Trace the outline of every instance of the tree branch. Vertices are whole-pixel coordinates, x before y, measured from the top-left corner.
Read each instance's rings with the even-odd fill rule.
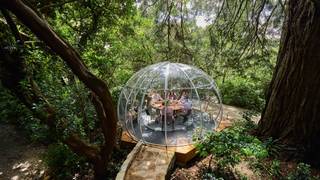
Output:
[[[100,119],[102,125],[102,129],[104,136],[105,142],[104,147],[107,147],[107,152],[111,152],[115,144],[115,136],[117,128],[117,117],[112,100],[111,95],[105,82],[98,78],[90,72],[88,68],[84,65],[78,52],[73,48],[65,41],[57,35],[47,23],[47,22],[40,18],[34,11],[19,0],[0,0],[0,5],[6,8],[16,15],[18,19],[30,29],[39,39],[43,41],[56,53],[63,59],[75,75],[95,94],[101,103],[102,108],[103,112],[96,112],[99,113],[103,113],[106,118]],[[101,151],[100,156],[104,161],[102,164],[106,165],[107,162],[105,157],[111,154],[103,154]],[[101,168],[99,174],[101,175],[105,173],[104,168]],[[80,147],[82,145],[81,142],[78,142]],[[95,164],[101,164],[100,162]]]

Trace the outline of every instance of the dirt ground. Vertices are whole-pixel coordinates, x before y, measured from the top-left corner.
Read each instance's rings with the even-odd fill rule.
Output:
[[[0,179],[3,180],[26,180],[43,179],[45,168],[41,159],[41,155],[45,152],[45,147],[39,144],[34,144],[30,142],[24,134],[20,132],[12,125],[0,122]]]

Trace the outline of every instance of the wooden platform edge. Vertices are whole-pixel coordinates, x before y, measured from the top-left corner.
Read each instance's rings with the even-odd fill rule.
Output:
[[[143,144],[141,143],[143,142],[138,142],[131,152],[128,155],[126,159],[122,165],[121,166],[120,170],[117,175],[116,178],[116,180],[124,180],[125,178],[125,174],[126,176],[127,171],[136,155],[140,150]]]

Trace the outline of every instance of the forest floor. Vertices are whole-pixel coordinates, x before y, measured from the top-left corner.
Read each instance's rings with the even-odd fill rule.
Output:
[[[22,180],[37,179],[42,179],[45,172],[45,168],[43,163],[41,159],[41,155],[46,151],[46,147],[40,144],[34,143],[27,139],[27,136],[18,130],[13,125],[1,122],[0,123],[0,179],[8,180],[17,180],[24,179]]]

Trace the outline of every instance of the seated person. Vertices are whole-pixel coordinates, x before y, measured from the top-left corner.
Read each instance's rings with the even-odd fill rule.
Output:
[[[179,101],[182,101],[188,98],[188,92],[185,90],[183,90],[179,98]]]
[[[130,109],[127,114],[127,119],[130,123],[130,121],[134,123],[138,122],[137,121],[138,113],[136,112],[138,112],[136,108],[132,108],[134,109]]]
[[[162,122],[162,130],[164,125],[165,116],[166,114],[166,121],[168,124],[172,123],[172,128],[174,128],[174,115],[172,107],[168,106],[167,105],[166,107],[164,102],[162,103],[163,107],[161,110]]]
[[[170,91],[167,96],[167,99],[172,100],[176,100],[177,98],[176,94],[174,92]]]
[[[153,106],[155,107],[154,108],[159,106],[158,105],[161,105],[157,103],[161,103],[162,99],[163,100],[160,94],[154,91],[153,93],[152,91],[150,105],[151,105]],[[156,114],[160,114],[160,112],[159,108],[156,108]],[[150,110],[149,113],[150,113],[152,108],[150,106]],[[158,123],[157,117],[156,119],[156,123]],[[153,105],[157,105],[157,106],[156,106]]]
[[[145,96],[144,98],[145,100],[144,104],[145,102],[145,111],[147,115],[150,115],[151,111],[151,107],[152,109],[151,104],[152,98],[150,96],[146,95]]]
[[[182,115],[184,119],[183,122],[187,121],[188,120],[188,116],[191,114],[192,110],[192,101],[187,97],[189,96],[186,96],[182,99],[180,99],[181,104],[182,102],[183,108],[182,112],[181,116]]]
[[[151,99],[152,102],[159,101],[163,100],[159,93],[154,92],[153,94],[152,92]]]

